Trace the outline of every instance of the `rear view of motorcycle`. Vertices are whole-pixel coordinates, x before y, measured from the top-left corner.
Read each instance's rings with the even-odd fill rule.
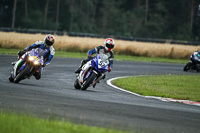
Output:
[[[15,64],[12,69],[10,77],[8,78],[10,82],[18,83],[22,80],[27,79],[25,78],[30,78],[34,73],[40,69],[44,62],[43,63],[43,58],[44,50],[43,50],[40,48],[35,48],[37,49],[33,49],[27,52],[23,55],[20,58]]]
[[[76,89],[85,90],[89,87],[91,86],[95,87],[98,82],[103,78],[105,77],[105,74],[108,70],[108,66],[109,62],[108,60],[108,56],[104,54],[96,54],[96,55],[93,59],[89,61],[84,65],[83,66],[81,71],[77,75],[77,77],[75,81],[74,86]]]
[[[200,70],[200,50],[199,52],[195,52],[191,55],[190,60],[185,66],[184,65],[183,71],[196,70],[198,73]]]

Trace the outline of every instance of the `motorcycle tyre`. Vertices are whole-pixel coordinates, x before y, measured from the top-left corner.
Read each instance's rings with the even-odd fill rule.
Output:
[[[188,63],[184,66],[183,71],[187,71],[191,69],[194,64],[190,62]]]
[[[30,70],[31,68],[28,64],[16,77],[14,80],[14,83],[19,83],[19,80],[20,82],[23,78],[24,80],[24,78]]]
[[[79,90],[81,89],[81,87],[78,82],[78,80],[77,78],[74,84],[74,87]]]
[[[80,89],[82,90],[86,90],[90,85],[93,81],[95,79],[96,75],[93,71],[92,74],[90,76],[84,84],[82,88]]]

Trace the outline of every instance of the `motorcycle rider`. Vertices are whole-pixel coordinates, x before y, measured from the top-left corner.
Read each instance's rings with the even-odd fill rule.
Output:
[[[113,39],[111,38],[107,38],[104,43],[104,46],[99,46],[95,48],[88,51],[88,59],[82,60],[80,65],[78,69],[74,71],[76,72],[74,73],[80,73],[81,69],[82,71],[82,66],[88,62],[88,61],[92,60],[93,57],[91,56],[95,53],[100,54],[104,54],[108,56],[109,63],[108,68],[108,72],[111,72],[113,66],[113,62],[114,56],[112,49],[114,48],[115,43]]]
[[[200,61],[200,49],[199,51],[195,51],[192,56],[195,56],[199,59],[194,62],[197,64],[196,67],[197,72],[199,72],[200,70],[199,71],[200,67],[199,69]]]
[[[36,48],[40,48],[44,50],[45,51],[43,56],[44,62],[45,63],[41,66],[44,67],[49,64],[50,64],[50,63],[52,59],[55,54],[55,49],[53,47],[54,41],[55,43],[55,37],[51,34],[49,34],[45,36],[44,41],[37,41],[32,45],[29,46],[23,50],[19,51],[18,54],[18,59],[19,61],[20,57],[28,51]],[[38,81],[41,77],[41,68],[33,74]],[[12,65],[13,65],[17,62],[13,62]]]
[[[194,55],[198,55],[197,56],[200,60],[200,50],[195,52],[194,51]]]
[[[200,49],[199,51],[195,51],[191,56],[191,58],[195,56],[199,59],[199,60],[195,60],[197,61],[194,63],[200,64],[200,61],[199,62],[200,59]]]

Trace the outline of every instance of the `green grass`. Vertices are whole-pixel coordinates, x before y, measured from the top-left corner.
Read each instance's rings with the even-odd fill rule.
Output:
[[[13,55],[17,55],[17,54],[19,50],[20,49],[10,49],[4,48],[0,48],[0,54],[8,54],[6,55],[10,54]]]
[[[134,77],[130,77],[119,79],[114,80],[112,83],[115,85],[130,91],[146,96],[157,96],[161,97],[174,98],[179,99],[196,101],[200,102],[200,88],[199,83],[200,79],[200,75],[165,75],[161,76],[148,76]]]
[[[156,62],[171,63],[187,63],[189,59],[173,59],[165,58],[161,58],[155,57],[157,58],[151,57],[146,57],[136,56],[122,55],[115,55],[115,59],[118,60],[134,61],[138,61],[149,62]]]
[[[187,63],[189,59],[175,59],[161,58],[145,57],[136,56],[122,55],[115,55],[115,58],[113,59],[118,60],[135,61],[152,62],[158,62],[175,63]],[[79,58],[87,58],[87,53],[71,52],[60,51],[56,51],[56,52],[55,56],[58,57],[62,57]],[[0,54],[6,54],[17,55],[17,52],[21,49],[12,49],[0,48]]]
[[[36,117],[28,115],[17,114],[13,113],[8,113],[0,111],[0,132],[3,133],[126,133],[123,131],[119,131],[112,129],[101,128],[92,126],[81,125],[75,124],[68,122],[54,120],[40,119]]]

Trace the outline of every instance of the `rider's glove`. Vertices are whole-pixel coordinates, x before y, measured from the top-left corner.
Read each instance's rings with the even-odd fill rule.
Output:
[[[108,67],[108,72],[111,72],[111,67]]]
[[[18,53],[18,54],[20,57],[28,51],[29,50],[24,49],[26,50],[20,50]]]
[[[88,55],[88,59],[91,59],[92,57],[92,55]]]

